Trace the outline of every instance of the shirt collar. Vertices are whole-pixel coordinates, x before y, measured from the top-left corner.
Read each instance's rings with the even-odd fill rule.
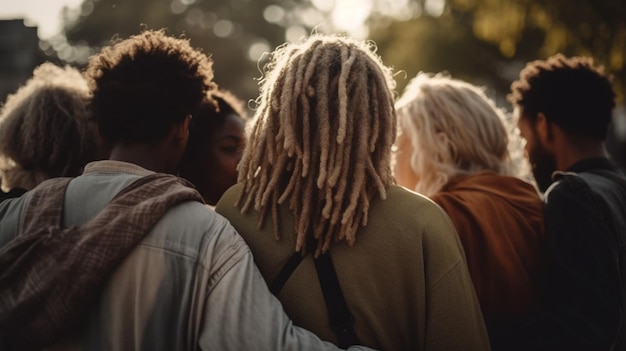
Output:
[[[135,164],[121,161],[107,160],[102,160],[100,161],[94,161],[89,163],[85,166],[83,174],[96,173],[126,173],[144,176],[155,173],[142,167]]]
[[[596,157],[592,158],[589,158],[581,160],[577,162],[566,170],[568,172],[574,172],[578,173],[596,169],[602,169],[614,171],[617,171],[617,169],[613,162],[609,159],[604,157]]]

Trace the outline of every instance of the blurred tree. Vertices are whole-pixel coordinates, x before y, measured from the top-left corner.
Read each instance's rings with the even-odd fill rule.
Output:
[[[614,128],[610,133],[607,148],[621,167],[626,169],[626,1],[620,0],[406,0],[418,8],[413,18],[402,21],[390,21],[387,17],[374,15],[370,19],[370,37],[376,42],[385,63],[406,72],[407,78],[411,78],[419,71],[435,72],[446,71],[458,78],[490,88],[488,92],[500,106],[509,106],[504,97],[509,91],[510,82],[518,78],[519,72],[528,61],[545,58],[559,52],[569,56],[578,55],[592,56],[614,76],[614,83],[618,96],[618,105]],[[435,3],[446,5],[434,14],[427,9]],[[398,78],[398,92],[402,91],[408,80]],[[387,0],[374,0],[381,4]]]
[[[616,77],[616,85],[621,101],[625,95],[626,69],[626,0],[553,0],[548,2],[539,0],[370,0],[362,3],[372,10],[366,23],[370,28],[370,38],[376,42],[386,63],[406,72],[408,79],[420,71],[448,71],[454,76],[492,88],[492,95],[501,103],[512,81],[526,62],[561,52],[567,55],[592,55]],[[260,76],[258,59],[263,52],[268,52],[283,42],[308,34],[314,26],[321,32],[335,31],[346,18],[333,18],[334,10],[347,1],[335,0],[141,0],[128,1],[108,0],[85,0],[79,13],[66,12],[64,35],[49,42],[49,51],[55,52],[65,61],[84,62],[86,57],[108,43],[113,36],[125,37],[138,32],[143,28],[166,28],[174,35],[184,34],[191,39],[192,45],[202,48],[213,56],[217,83],[246,99],[256,98],[258,91],[255,79]],[[398,92],[408,81],[398,76]],[[356,15],[353,8],[346,16]]]
[[[506,57],[516,57],[525,59],[544,58],[559,52],[569,55],[586,55],[593,56],[616,76],[616,86],[623,101],[624,95],[624,85],[626,81],[626,1],[620,0],[556,0],[550,1],[526,0],[450,0],[451,9],[458,15],[473,15],[473,31],[478,38],[491,42],[499,46],[501,54]],[[538,35],[544,38],[540,45],[528,45],[525,40]]]
[[[508,91],[508,86],[526,62],[562,52],[567,55],[591,55],[614,75],[620,101],[624,101],[626,78],[626,1],[618,0],[446,0],[444,10],[435,18],[428,16],[427,7],[434,2],[443,4],[444,0],[412,0],[422,11],[417,11],[418,17],[402,22],[385,22],[373,18],[371,36],[379,45],[381,54],[387,63],[407,71],[409,78],[419,71],[440,71],[444,69],[461,78],[477,83],[486,84],[504,94]]]
[[[510,72],[518,68],[510,68],[517,65],[500,56],[497,47],[474,36],[458,21],[449,16],[443,16],[439,18],[424,16],[409,21],[388,23],[384,29],[379,28],[371,32],[371,39],[377,43],[379,53],[386,64],[403,73],[395,76],[398,84],[397,91],[402,92],[408,81],[420,71],[436,73],[445,72],[456,78],[462,79],[476,84],[489,87],[488,95],[502,103],[503,96],[495,93],[506,91],[510,84]]]
[[[262,54],[269,51],[286,40],[286,32],[292,28],[298,20],[292,14],[305,7],[300,0],[137,0],[130,1],[108,0],[85,0],[79,13],[66,12],[64,16],[64,38],[57,38],[58,43],[50,44],[67,61],[73,61],[78,64],[85,63],[88,56],[108,44],[113,37],[124,38],[138,33],[143,29],[157,29],[166,28],[169,33],[177,36],[183,34],[190,39],[192,46],[202,48],[204,52],[211,55],[214,61],[215,81],[222,87],[230,90],[245,100],[257,98],[258,88],[255,78],[261,76],[256,63]],[[306,30],[302,28],[301,33],[306,35]]]

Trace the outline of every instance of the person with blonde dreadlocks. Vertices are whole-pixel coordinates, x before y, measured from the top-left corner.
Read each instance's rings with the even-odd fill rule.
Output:
[[[371,45],[348,37],[316,34],[301,42],[281,46],[272,54],[265,73],[253,126],[239,168],[239,183],[227,191],[215,209],[228,219],[249,245],[262,275],[295,323],[340,346],[356,342],[369,347],[386,350],[489,350],[489,343],[481,313],[455,229],[446,214],[427,198],[394,185],[390,165],[391,147],[395,140],[396,122],[392,90],[395,84],[390,71],[374,53]]]

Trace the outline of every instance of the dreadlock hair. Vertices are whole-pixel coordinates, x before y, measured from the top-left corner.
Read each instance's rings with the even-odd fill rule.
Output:
[[[148,30],[103,49],[99,54],[91,56],[86,71],[86,76],[94,93],[91,108],[95,120],[104,139],[111,145],[120,142],[142,142],[149,143],[158,141],[165,137],[174,123],[193,113],[210,90],[214,89],[212,63],[206,55],[190,46],[188,40],[168,37],[163,30],[158,31]]]
[[[544,61],[539,60],[528,63],[520,74],[520,79],[512,83],[508,99],[514,106],[520,109],[525,117],[535,120],[539,112],[543,113],[547,120],[555,123],[567,132],[575,136],[582,136],[597,140],[605,140],[612,115],[612,111],[615,106],[615,93],[611,84],[611,78],[606,75],[602,66],[594,66],[593,57],[575,57],[567,58],[560,53]]]
[[[90,97],[87,83],[78,70],[69,66],[59,67],[51,63],[45,63],[34,69],[32,78],[13,94],[9,95],[0,113],[0,173],[2,180],[2,187],[7,190],[14,188],[32,189],[44,180],[55,177],[79,175],[83,166],[95,156],[95,131],[88,119],[87,104]]]
[[[525,167],[521,140],[512,132],[516,129],[508,120],[503,110],[498,108],[492,100],[488,98],[483,89],[466,82],[452,78],[444,74],[419,73],[407,86],[403,95],[396,103],[400,132],[407,136],[412,148],[409,166],[419,179],[414,190],[427,196],[437,193],[451,179],[457,176],[474,174],[483,171],[490,170],[499,174],[514,175]],[[521,165],[514,164],[512,154],[520,155],[515,160]]]
[[[271,54],[261,85],[254,125],[239,166],[239,182],[243,184],[242,191],[236,203],[244,213],[252,206],[259,212],[259,227],[263,226],[265,218],[271,211],[276,240],[280,238],[278,222],[278,207],[286,201],[295,218],[296,251],[305,252],[307,240],[316,241],[315,255],[326,252],[332,240],[343,240],[353,246],[358,228],[367,224],[369,206],[374,196],[386,199],[386,187],[393,183],[390,164],[391,147],[396,136],[396,119],[392,89],[396,86],[389,69],[383,65],[372,44],[341,36],[316,34],[298,43],[286,43]]]

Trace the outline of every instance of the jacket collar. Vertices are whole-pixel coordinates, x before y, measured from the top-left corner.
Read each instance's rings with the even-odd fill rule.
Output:
[[[581,160],[577,162],[566,170],[566,172],[574,172],[578,173],[593,170],[602,169],[606,170],[617,171],[617,169],[613,162],[609,159],[604,157],[595,157]]]

